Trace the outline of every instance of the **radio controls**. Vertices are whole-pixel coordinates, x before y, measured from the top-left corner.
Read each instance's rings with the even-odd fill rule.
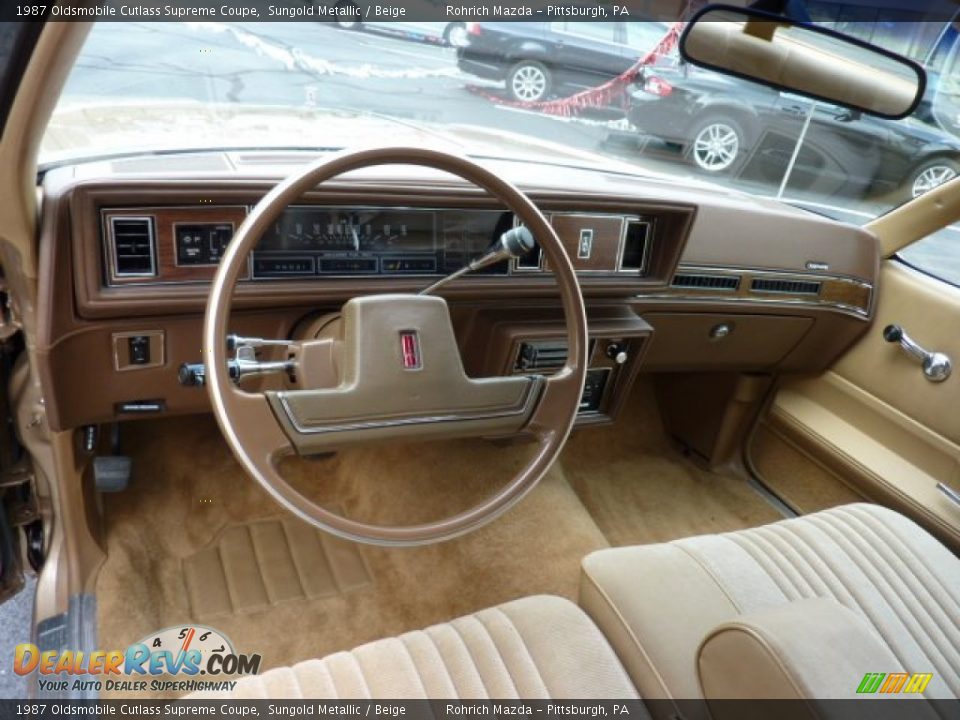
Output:
[[[617,364],[623,364],[628,360],[627,344],[619,341],[611,341],[606,348],[606,355]]]
[[[578,410],[581,413],[590,413],[599,412],[607,382],[611,372],[610,368],[589,369],[586,374],[584,388]]]

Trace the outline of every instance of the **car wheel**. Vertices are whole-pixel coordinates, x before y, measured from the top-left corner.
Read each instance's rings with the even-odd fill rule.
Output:
[[[552,80],[549,69],[539,61],[525,60],[517,63],[511,68],[507,76],[506,86],[509,95],[513,100],[525,102],[537,102],[546,98],[551,90]]]
[[[447,25],[443,38],[446,44],[453,47],[465,47],[468,43],[468,35],[465,22],[455,22]]]
[[[341,29],[353,31],[361,28],[362,22],[356,18],[362,17],[358,6],[351,2],[340,2],[336,4],[337,10],[345,13],[347,8],[351,9],[349,14],[338,14],[335,22],[336,26]]]
[[[714,117],[699,123],[692,133],[688,151],[690,159],[697,168],[711,174],[724,174],[735,168],[743,152],[744,146],[744,134],[737,122],[725,117]]]
[[[960,172],[960,164],[948,158],[935,158],[924,163],[916,168],[911,174],[907,184],[904,200],[913,199],[956,177]]]

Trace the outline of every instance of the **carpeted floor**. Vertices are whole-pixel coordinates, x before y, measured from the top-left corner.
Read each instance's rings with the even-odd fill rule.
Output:
[[[197,558],[221,553],[230,537],[251,537],[238,523],[273,533],[278,525],[253,521],[284,517],[283,512],[238,468],[210,416],[131,423],[125,430],[123,451],[134,457],[134,477],[127,492],[104,497],[107,557],[97,582],[100,648],[122,648],[162,628],[194,622],[202,606],[205,621],[229,637],[240,652],[260,652],[265,668],[299,661],[434,623],[524,595],[550,592],[575,599],[581,557],[609,545],[644,543],[763,524],[780,516],[741,479],[701,471],[673,450],[664,437],[649,388],[641,384],[616,426],[575,432],[560,461],[534,491],[509,513],[480,531],[444,544],[412,549],[360,548],[369,579],[349,586],[331,580],[322,592],[286,591],[286,597],[247,602],[204,602],[197,590]],[[347,451],[325,459],[292,461],[284,471],[294,484],[317,501],[342,507],[351,517],[388,523],[414,522],[457,512],[510,477],[531,449],[525,446],[461,442]],[[286,547],[292,543],[274,542],[263,547]]]
[[[756,469],[767,486],[799,513],[809,513],[848,503],[864,502],[865,498],[843,483],[841,479],[804,453],[778,432],[765,423],[760,423],[753,441],[752,454]]]
[[[722,532],[756,526],[782,519],[781,515],[761,498],[742,478],[704,470],[679,454],[664,433],[650,384],[638,384],[629,403],[613,428],[584,429],[571,436],[561,460],[567,479],[610,544],[615,546],[654,543],[700,534]]]

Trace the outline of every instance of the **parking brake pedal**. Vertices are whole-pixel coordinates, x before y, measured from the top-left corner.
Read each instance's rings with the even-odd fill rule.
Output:
[[[120,424],[113,424],[110,429],[111,455],[95,457],[93,463],[94,478],[96,490],[100,492],[119,492],[125,490],[128,486],[132,470],[132,457],[120,455]]]

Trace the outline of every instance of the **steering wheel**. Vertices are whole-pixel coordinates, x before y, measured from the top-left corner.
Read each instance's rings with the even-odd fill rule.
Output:
[[[556,233],[536,206],[515,186],[466,158],[425,148],[387,147],[340,153],[323,159],[281,181],[251,210],[227,248],[210,289],[203,330],[206,382],[213,411],[231,450],[248,474],[287,510],[320,529],[349,540],[380,545],[411,546],[443,541],[474,530],[504,513],[536,485],[559,454],[572,427],[583,390],[586,368],[587,328],[583,300],[574,269]],[[326,181],[347,172],[372,166],[401,164],[429,167],[460,176],[502,201],[531,232],[545,254],[561,295],[568,347],[566,364],[551,377],[533,374],[469,379],[464,371],[445,299],[434,295],[390,294],[355,297],[343,306],[339,337],[290,343],[295,389],[246,392],[235,384],[229,371],[226,338],[234,288],[246,264],[247,256],[288,205]],[[388,526],[363,523],[334,513],[302,495],[279,474],[278,461],[284,454],[323,452],[350,445],[396,440],[507,436],[521,433],[532,436],[539,445],[524,468],[508,483],[473,508],[440,520],[409,526]],[[337,385],[318,381],[320,366],[333,369]]]

